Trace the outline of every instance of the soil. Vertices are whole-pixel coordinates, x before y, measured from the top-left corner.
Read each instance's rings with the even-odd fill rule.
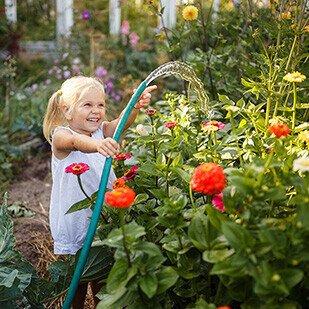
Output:
[[[24,161],[18,175],[17,174],[9,189],[9,205],[19,205],[24,209],[34,212],[34,216],[22,216],[14,219],[14,233],[16,240],[16,248],[23,256],[26,259],[37,267],[41,253],[35,250],[35,241],[36,235],[45,235],[41,238],[46,240],[46,246],[50,248],[51,242],[51,238],[49,228],[48,217],[49,203],[51,187],[50,154],[50,152],[41,152],[36,155],[37,156],[31,157]]]

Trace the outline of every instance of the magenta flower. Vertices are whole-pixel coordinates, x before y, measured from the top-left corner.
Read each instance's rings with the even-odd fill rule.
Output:
[[[131,169],[126,172],[122,178],[126,181],[134,179],[137,173],[138,166],[136,165],[135,165],[131,167]]]
[[[223,202],[223,193],[221,193],[213,195],[212,202],[212,203],[220,212],[224,212],[225,210],[225,208]]]
[[[82,19],[85,20],[89,20],[91,17],[91,12],[87,10],[86,10],[82,12]]]
[[[149,116],[154,116],[152,115],[156,114],[157,110],[153,109],[148,109],[144,112]]]
[[[218,127],[219,130],[223,129],[225,126],[225,124],[224,123],[213,120],[212,121],[205,123],[202,124],[203,127],[211,126],[215,126]]]
[[[66,167],[65,170],[66,173],[73,173],[75,175],[79,175],[85,172],[90,169],[89,165],[88,165],[84,163],[80,162],[81,163],[74,163]]]
[[[169,122],[165,124],[164,127],[169,129],[173,129],[176,125],[177,126],[178,123],[176,122]]]
[[[131,154],[127,153],[120,153],[116,155],[115,159],[118,160],[123,161],[127,159],[131,158]]]

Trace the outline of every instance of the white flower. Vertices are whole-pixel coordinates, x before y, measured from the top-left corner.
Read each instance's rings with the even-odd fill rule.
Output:
[[[294,159],[293,166],[293,170],[296,171],[309,172],[309,157],[302,157],[304,158],[299,158],[295,160]]]
[[[149,135],[149,134],[146,127],[141,124],[139,124],[136,126],[136,130],[138,133],[139,134],[142,136],[146,136]]]

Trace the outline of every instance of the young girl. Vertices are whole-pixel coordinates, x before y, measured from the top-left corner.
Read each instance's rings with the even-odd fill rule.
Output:
[[[79,187],[75,174],[65,172],[65,168],[73,163],[85,163],[91,168],[81,176],[84,189],[89,197],[98,189],[101,176],[106,157],[115,157],[119,152],[120,146],[112,137],[123,112],[118,118],[109,122],[105,120],[105,113],[106,109],[104,87],[98,80],[88,77],[79,76],[68,79],[64,82],[59,90],[52,95],[49,101],[43,125],[44,136],[52,145],[52,186],[50,206],[50,225],[52,236],[54,240],[54,254],[75,254],[83,245],[92,213],[91,209],[85,209],[65,215],[68,209],[75,203],[86,198]],[[125,130],[132,124],[136,117],[140,108],[146,108],[150,102],[151,92],[157,86],[150,86],[144,90],[139,100],[134,107],[125,126]],[[83,308],[87,289],[87,285],[82,285],[77,291],[73,304],[73,308]],[[112,188],[116,176],[111,169],[108,182],[108,188]],[[99,288],[92,284],[94,295],[98,292]],[[99,299],[95,299],[96,304]]]

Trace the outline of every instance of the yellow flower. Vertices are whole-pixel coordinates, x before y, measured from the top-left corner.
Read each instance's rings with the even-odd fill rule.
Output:
[[[306,25],[303,30],[306,32],[309,32],[309,25]]]
[[[301,73],[296,71],[296,72],[289,73],[284,76],[283,79],[287,81],[292,83],[295,82],[293,83],[299,82],[297,83],[303,82],[306,78],[306,76],[302,74]]]
[[[309,147],[309,130],[305,130],[301,132],[300,132],[298,136],[298,137],[301,142],[305,142]]]
[[[285,12],[284,11],[281,15],[281,18],[284,19],[288,20],[291,19],[291,12],[289,11]]]
[[[188,6],[187,6],[183,9],[182,14],[183,18],[187,21],[192,21],[196,19],[197,19],[198,14],[198,10],[195,6],[191,5],[190,5]]]

